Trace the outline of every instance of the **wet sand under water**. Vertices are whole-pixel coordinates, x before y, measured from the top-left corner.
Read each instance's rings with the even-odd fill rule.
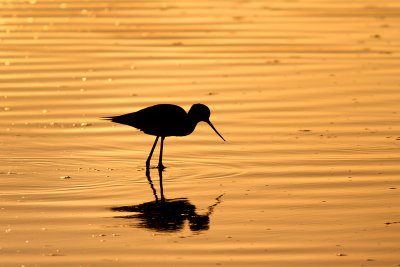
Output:
[[[217,266],[398,266],[400,262],[400,141],[399,104],[400,100],[399,49],[400,1],[384,1],[207,1],[69,1],[0,1],[0,266]],[[164,163],[168,168],[162,173],[166,203],[155,202],[155,195],[160,196],[158,171],[154,168],[146,178],[145,161],[155,138],[129,127],[104,121],[98,118],[132,112],[157,103],[175,103],[188,110],[192,104],[201,102],[212,109],[211,121],[228,142],[224,142],[205,124],[201,122],[191,136],[166,138]],[[158,163],[156,151],[152,165]]]

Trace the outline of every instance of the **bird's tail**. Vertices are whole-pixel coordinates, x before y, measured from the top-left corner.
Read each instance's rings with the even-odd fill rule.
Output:
[[[129,118],[128,114],[124,114],[126,115],[112,116],[106,117],[102,117],[101,119],[110,121],[116,123],[130,125],[130,121],[132,121],[133,120]]]
[[[111,116],[109,117],[102,117],[99,119],[112,121],[115,119],[115,116]]]

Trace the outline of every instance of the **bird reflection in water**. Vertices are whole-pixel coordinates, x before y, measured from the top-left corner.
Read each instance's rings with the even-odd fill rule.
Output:
[[[218,196],[215,203],[213,205],[209,206],[205,214],[197,214],[195,205],[192,204],[185,198],[165,199],[163,194],[162,181],[162,170],[159,169],[161,198],[158,197],[150,176],[150,171],[146,170],[146,175],[155,198],[155,200],[153,201],[131,206],[124,206],[111,208],[113,211],[122,212],[130,212],[135,213],[130,215],[117,216],[114,218],[134,219],[136,222],[131,225],[135,227],[145,228],[159,232],[175,232],[183,230],[187,220],[191,231],[196,232],[207,230],[209,229],[210,220],[210,216],[213,212],[215,207],[221,202],[222,195]]]

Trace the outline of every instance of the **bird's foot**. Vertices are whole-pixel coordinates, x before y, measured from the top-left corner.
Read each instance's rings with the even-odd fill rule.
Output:
[[[159,164],[157,167],[158,169],[162,171],[163,170],[166,168],[163,164]]]

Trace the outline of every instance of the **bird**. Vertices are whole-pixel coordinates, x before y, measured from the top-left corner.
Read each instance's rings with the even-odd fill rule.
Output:
[[[116,123],[131,126],[138,129],[146,134],[156,136],[156,138],[146,161],[146,168],[149,169],[152,156],[158,141],[161,137],[159,160],[157,168],[161,170],[165,169],[165,167],[162,163],[164,140],[166,137],[173,136],[187,136],[193,132],[199,122],[206,122],[224,142],[225,140],[213,125],[210,120],[211,111],[206,105],[198,103],[200,104],[193,104],[187,113],[182,107],[172,104],[159,104],[148,107],[135,112],[116,116],[104,117],[103,119]]]

